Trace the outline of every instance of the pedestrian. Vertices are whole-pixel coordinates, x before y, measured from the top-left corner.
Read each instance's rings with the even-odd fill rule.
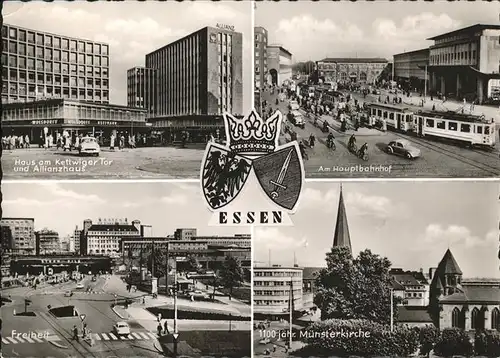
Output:
[[[73,328],[73,340],[79,341],[78,333],[78,329],[76,325],[74,325]]]
[[[161,337],[163,328],[161,322],[160,321],[157,328],[158,334],[159,337],[160,335]]]

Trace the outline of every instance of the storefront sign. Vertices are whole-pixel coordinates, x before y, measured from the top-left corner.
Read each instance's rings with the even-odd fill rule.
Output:
[[[225,30],[233,31],[235,30],[234,25],[220,24],[218,23],[216,26],[217,28]]]
[[[58,120],[35,120],[31,122],[34,125],[45,125],[58,124]]]
[[[100,125],[112,125],[116,126],[117,124],[117,122],[115,121],[97,121],[97,124]]]

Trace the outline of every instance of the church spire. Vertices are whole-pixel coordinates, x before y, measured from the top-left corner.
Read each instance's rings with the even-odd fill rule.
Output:
[[[340,192],[338,210],[333,242],[333,247],[348,247],[352,254],[352,250],[347,217],[343,196],[342,187],[342,183],[340,186]]]

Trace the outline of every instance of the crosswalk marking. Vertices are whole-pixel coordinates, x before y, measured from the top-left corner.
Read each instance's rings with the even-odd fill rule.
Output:
[[[132,332],[127,335],[118,335],[115,333],[91,333],[94,338],[99,341],[103,340],[106,341],[116,341],[139,340],[146,340],[157,339],[158,336],[154,333],[150,332]]]
[[[154,334],[155,333],[148,332],[147,334],[154,339],[158,337]]]
[[[129,339],[125,336],[123,335],[121,335],[119,336],[121,340],[127,340]]]
[[[113,333],[109,333],[109,335],[113,340],[117,340],[118,339]]]
[[[22,338],[17,336],[15,337],[2,337],[2,343],[7,345],[10,344],[28,343],[29,344],[41,343],[50,342],[61,341],[61,338],[58,336],[53,334],[49,336],[39,337],[34,336],[28,337],[22,337]]]
[[[109,340],[110,338],[104,333],[102,333],[102,335],[105,340]]]
[[[149,339],[148,335],[146,335],[146,334],[142,332],[138,333],[146,339]]]
[[[19,342],[17,341],[11,337],[7,337],[5,338],[15,344],[16,344]]]
[[[29,337],[27,338],[23,338],[30,343],[35,343],[35,341],[31,339]]]
[[[94,336],[96,340],[101,340],[101,337],[97,334],[93,334],[93,336]]]
[[[4,338],[2,338],[2,343],[7,344],[11,343]]]
[[[16,338],[19,343],[25,343],[23,339],[23,338],[18,337]]]
[[[130,333],[137,339],[143,339],[143,337],[139,334],[136,332],[134,332]]]
[[[36,337],[32,337],[32,339],[39,343],[43,343],[43,340],[39,339],[41,338]]]

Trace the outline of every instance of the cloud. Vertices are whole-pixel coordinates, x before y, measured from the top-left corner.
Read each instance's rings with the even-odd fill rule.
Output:
[[[304,247],[308,246],[308,240],[306,237],[298,238],[292,237],[285,234],[277,228],[256,228],[255,233],[254,248],[264,249],[266,250],[271,249],[275,249],[292,250],[295,248]]]
[[[38,207],[54,203],[52,202],[47,202],[39,200],[30,199],[24,198],[16,198],[16,199],[9,200],[11,199],[3,200],[2,202],[2,206],[6,207],[21,206]]]
[[[103,199],[94,194],[82,194],[75,191],[69,190],[62,188],[59,184],[53,183],[44,183],[41,184],[44,188],[50,195],[52,197],[56,200],[58,199],[63,200],[74,200],[81,204],[83,202],[88,203],[99,204],[106,203]]]
[[[215,4],[207,2],[193,2],[187,7],[186,12],[200,21],[212,22],[217,21],[229,21],[233,22],[243,15],[243,14],[223,4]],[[239,22],[235,22],[236,25]],[[248,9],[250,10],[250,6]]]
[[[463,245],[469,248],[494,246],[494,244],[498,242],[498,232],[489,232],[483,237],[477,236],[472,233],[469,228],[458,225],[450,225],[446,226],[438,224],[431,224],[426,227],[423,237],[423,245],[434,244],[447,244],[448,246],[457,245]]]
[[[177,194],[170,194],[172,195],[162,197],[160,200],[162,202],[168,204],[174,204],[183,205],[187,204],[189,200],[187,195]]]

